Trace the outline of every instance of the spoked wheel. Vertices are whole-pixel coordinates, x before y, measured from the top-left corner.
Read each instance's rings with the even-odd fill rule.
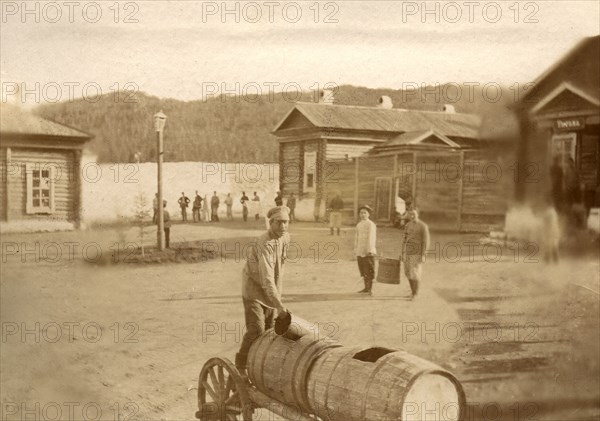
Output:
[[[248,397],[247,389],[248,385],[235,366],[226,358],[213,357],[205,363],[199,375],[198,396],[198,404],[199,410],[195,416],[202,421],[252,421],[252,413],[253,409]]]

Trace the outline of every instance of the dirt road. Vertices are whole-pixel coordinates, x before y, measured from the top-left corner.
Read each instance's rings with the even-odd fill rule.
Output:
[[[197,376],[205,360],[215,355],[233,358],[242,336],[243,322],[240,288],[244,244],[261,230],[260,222],[248,226],[238,223],[209,226],[174,225],[172,241],[211,239],[218,245],[230,240],[218,259],[191,264],[137,265],[107,261],[88,262],[78,250],[93,240],[106,254],[114,241],[135,241],[135,232],[97,232],[3,236],[3,263],[1,269],[1,384],[2,420],[33,419],[173,420],[192,419],[196,408]],[[526,252],[497,254],[497,250],[464,244],[479,237],[433,234],[434,251],[427,259],[420,297],[414,302],[406,300],[409,290],[405,277],[399,286],[376,284],[373,298],[354,294],[362,286],[351,250],[353,230],[347,227],[341,236],[330,237],[327,230],[316,224],[292,224],[290,231],[298,249],[286,269],[284,297],[290,309],[347,345],[369,343],[408,351],[439,364],[455,373],[465,387],[469,404],[469,420],[543,420],[596,419],[600,415],[599,280],[600,267],[597,259],[563,259],[559,266],[547,267]],[[379,254],[395,257],[399,236],[397,229],[379,229]],[[60,259],[39,259],[46,243],[46,255],[51,252],[47,242],[54,241],[62,252]],[[72,260],[65,252],[67,242],[78,242]],[[266,412],[257,413],[261,420],[278,418]],[[20,252],[4,247],[15,242]],[[23,251],[31,251],[23,263]]]

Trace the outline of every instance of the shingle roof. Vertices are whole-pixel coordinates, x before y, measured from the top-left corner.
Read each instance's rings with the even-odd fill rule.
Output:
[[[67,126],[57,123],[51,121],[35,115],[18,107],[6,104],[2,104],[0,108],[0,134],[5,135],[21,135],[44,136],[66,137],[84,139],[91,139],[91,135]]]
[[[303,114],[314,126],[321,128],[330,128],[401,133],[428,130],[433,130],[443,135],[477,139],[480,124],[480,120],[478,116],[468,114],[400,109],[396,108],[388,109],[374,107],[335,105],[316,103],[306,103],[300,102],[295,104],[294,108],[274,129],[275,133],[292,112],[296,110]]]

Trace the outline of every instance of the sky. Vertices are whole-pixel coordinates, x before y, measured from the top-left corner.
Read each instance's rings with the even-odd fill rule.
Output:
[[[14,100],[32,103],[53,102],[125,89],[181,100],[196,100],[220,93],[249,94],[322,87],[327,83],[398,89],[408,86],[442,83],[497,83],[508,86],[531,82],[584,37],[600,34],[600,1],[459,1],[455,2],[389,1],[206,2],[196,1],[85,1],[27,2],[2,0],[0,27],[0,78],[2,82],[2,102]],[[20,88],[21,98],[14,94],[16,85]]]

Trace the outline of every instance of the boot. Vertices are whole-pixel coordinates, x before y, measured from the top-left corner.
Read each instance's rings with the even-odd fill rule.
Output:
[[[366,288],[367,292],[371,297],[372,295],[372,289],[373,281],[374,280],[370,279],[366,281]]]
[[[334,234],[334,228],[330,228],[330,235],[333,236]]]

